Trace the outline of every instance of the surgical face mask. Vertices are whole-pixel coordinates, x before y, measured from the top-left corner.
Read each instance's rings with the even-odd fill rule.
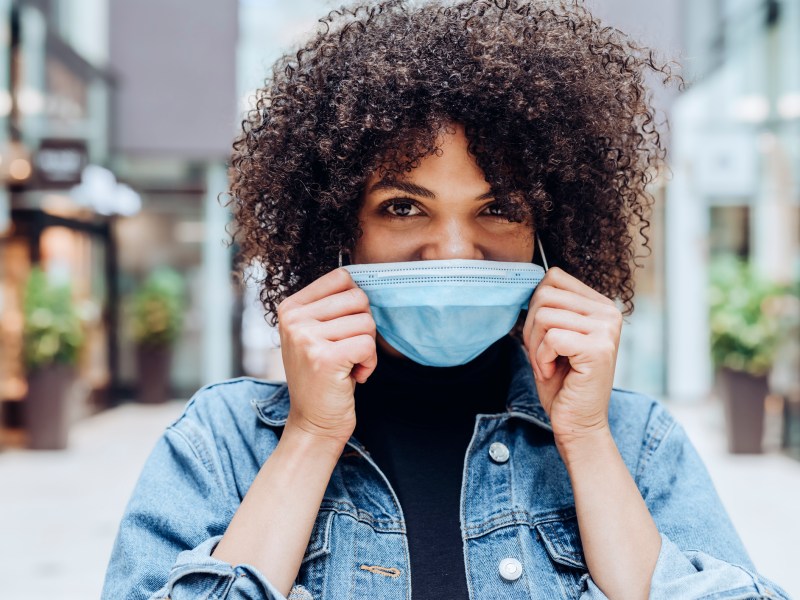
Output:
[[[527,309],[532,293],[545,274],[545,268],[531,263],[455,259],[349,265],[345,266],[358,286],[367,294],[377,330],[390,345],[412,360],[423,365],[441,367],[465,364],[479,355],[493,343],[511,331],[521,310]]]

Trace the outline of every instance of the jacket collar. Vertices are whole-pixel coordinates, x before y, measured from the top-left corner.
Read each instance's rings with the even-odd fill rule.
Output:
[[[540,402],[531,366],[526,349],[518,341],[511,339],[511,365],[512,373],[506,405],[506,410],[510,415],[522,418],[548,430],[552,431],[550,420]],[[284,426],[288,417],[289,407],[289,398],[288,387],[286,383],[282,383],[273,388],[263,396],[252,399],[251,403],[261,421],[272,426]]]
[[[512,374],[507,401],[507,411],[516,416],[520,416],[552,432],[551,422],[539,399],[532,368],[527,351],[519,341],[512,339],[511,364]]]

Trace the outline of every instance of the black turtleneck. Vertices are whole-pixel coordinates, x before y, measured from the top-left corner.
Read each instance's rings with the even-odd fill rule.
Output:
[[[357,424],[354,435],[364,446],[387,477],[397,495],[405,517],[409,546],[412,593],[414,600],[449,598],[455,600],[468,598],[460,524],[460,496],[465,454],[474,429],[476,415],[504,412],[510,377],[509,363],[511,338],[505,336],[468,364],[454,367],[427,367],[403,358],[392,357],[379,349],[377,367],[366,383],[355,388]]]

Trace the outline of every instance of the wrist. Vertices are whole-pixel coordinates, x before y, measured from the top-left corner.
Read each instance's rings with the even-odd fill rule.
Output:
[[[571,432],[555,435],[556,446],[564,462],[568,468],[577,463],[591,462],[597,460],[603,460],[604,450],[616,447],[609,425],[606,423],[590,429],[569,431]]]
[[[321,455],[329,455],[337,457],[341,454],[352,432],[337,433],[332,431],[321,431],[297,422],[289,415],[280,441],[285,441],[285,445],[289,445],[296,450],[306,453]]]

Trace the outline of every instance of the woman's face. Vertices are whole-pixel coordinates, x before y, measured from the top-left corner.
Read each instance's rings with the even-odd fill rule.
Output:
[[[363,233],[349,258],[354,264],[446,259],[473,259],[520,262],[529,262],[533,259],[534,231],[531,222],[510,222],[491,194],[490,187],[474,158],[467,151],[467,140],[462,126],[455,125],[455,133],[442,132],[440,144],[441,152],[421,159],[419,166],[399,179],[381,179],[375,174],[366,183],[359,218]]]

